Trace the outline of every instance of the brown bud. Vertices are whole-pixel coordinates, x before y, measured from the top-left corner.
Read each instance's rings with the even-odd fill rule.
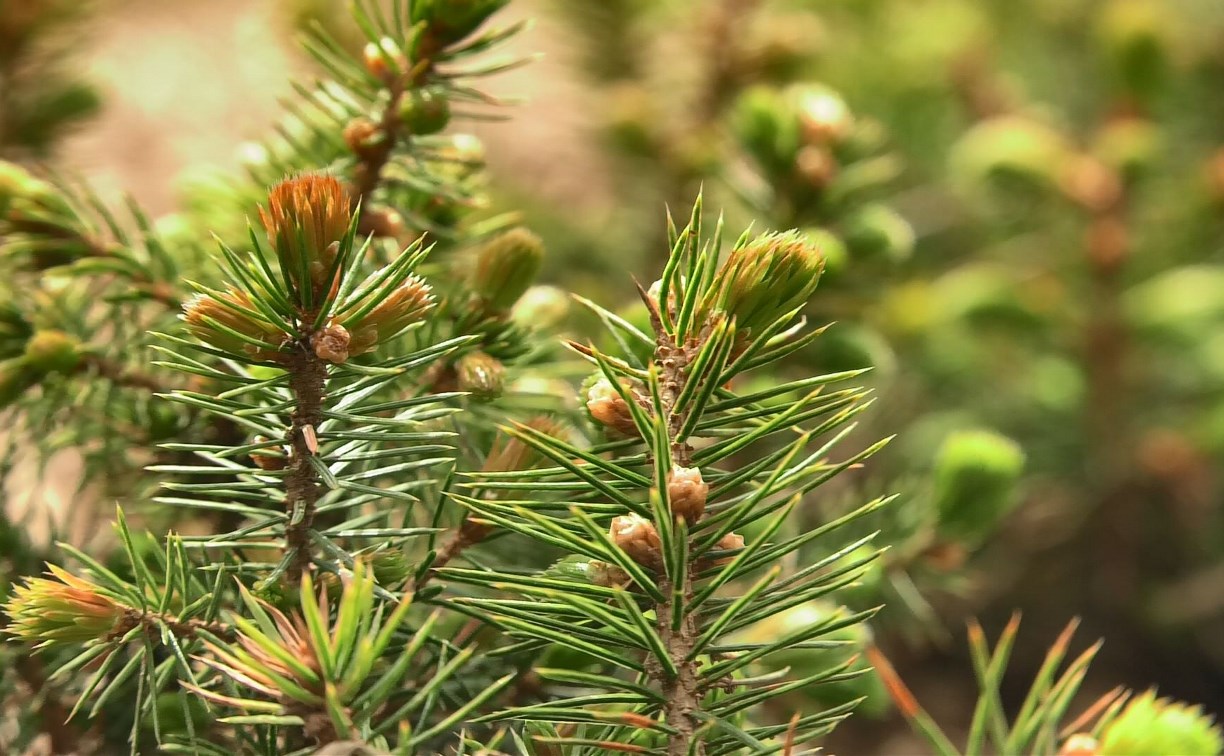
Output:
[[[630,409],[625,400],[605,378],[592,385],[588,392],[586,406],[592,418],[606,427],[628,436],[639,435]]]
[[[348,361],[351,337],[349,331],[342,325],[332,322],[311,336],[310,341],[316,356],[323,360],[337,364],[341,364]]]
[[[283,469],[287,466],[288,461],[282,446],[280,454],[273,453],[272,449],[261,449],[250,452],[249,457],[260,469],[267,471],[275,471]],[[267,437],[260,435],[253,439],[254,443],[264,443],[270,440]]]
[[[745,544],[745,540],[743,536],[733,533],[729,533],[720,539],[716,545],[717,549],[721,551],[738,551],[744,548]],[[732,554],[713,560],[713,564],[719,566],[728,564],[734,560],[736,555]]]
[[[268,321],[256,310],[245,292],[234,288],[217,294],[199,294],[184,304],[183,318],[187,328],[196,338],[223,351],[268,361],[281,361],[284,355],[279,352],[280,346],[289,336]],[[254,343],[235,336],[231,331],[260,342]]]
[[[656,570],[662,566],[661,542],[655,527],[650,521],[634,514],[615,517],[611,522],[610,537],[614,544],[625,552],[632,560],[645,567]]]
[[[405,225],[403,217],[397,212],[389,208],[380,208],[370,207],[363,212],[358,231],[363,234],[372,234],[377,237],[384,238],[399,239],[405,232]]]
[[[667,479],[668,495],[671,510],[674,516],[682,517],[690,526],[696,523],[704,513],[709,489],[709,485],[704,482],[700,469],[695,467],[689,468],[674,466]]]
[[[832,154],[826,148],[808,145],[802,148],[798,153],[795,160],[795,170],[812,188],[822,189],[830,185],[838,173],[838,165]]]
[[[293,281],[295,288],[312,289],[316,301],[339,285],[339,271],[332,271],[342,240],[346,238],[351,217],[351,203],[345,187],[335,177],[322,174],[304,174],[281,182],[270,191],[267,209],[260,208],[260,217],[280,264]],[[300,280],[303,268],[310,280]]]
[[[589,576],[592,584],[607,587],[626,587],[631,581],[630,575],[618,566],[598,561],[590,561],[589,566]]]
[[[1116,206],[1122,198],[1123,188],[1121,179],[1116,171],[1111,169],[1098,159],[1088,156],[1079,156],[1068,165],[1061,178],[1061,186],[1063,191],[1070,199],[1089,211],[1100,213]]]
[[[382,132],[375,123],[364,117],[359,117],[350,121],[346,126],[343,132],[344,140],[352,152],[360,157],[365,158],[375,153],[382,138]]]

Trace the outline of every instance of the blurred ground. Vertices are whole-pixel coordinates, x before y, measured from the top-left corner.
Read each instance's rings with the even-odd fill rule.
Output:
[[[175,179],[185,170],[204,168],[239,170],[242,142],[262,138],[281,111],[276,99],[290,92],[289,78],[307,74],[309,66],[293,45],[284,0],[215,0],[205,3],[182,0],[101,0],[92,30],[96,33],[82,57],[88,76],[102,89],[104,113],[63,147],[63,164],[88,176],[104,191],[130,190],[153,214],[173,210]],[[544,196],[588,206],[605,198],[596,154],[581,137],[588,124],[582,114],[598,104],[586,101],[577,83],[565,76],[565,51],[546,24],[538,24],[514,41],[514,50],[544,53],[540,60],[492,80],[492,94],[525,98],[524,104],[510,110],[511,121],[465,124],[486,141],[493,174],[513,174]],[[532,14],[529,2],[504,15],[504,24]]]

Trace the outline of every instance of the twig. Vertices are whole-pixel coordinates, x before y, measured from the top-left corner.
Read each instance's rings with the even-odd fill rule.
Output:
[[[296,402],[286,440],[291,449],[290,470],[285,479],[286,494],[285,509],[290,518],[286,530],[286,550],[294,555],[285,577],[291,586],[300,583],[302,572],[310,566],[312,555],[310,531],[313,526],[316,505],[320,495],[320,486],[312,458],[317,454],[316,430],[322,420],[322,402],[327,376],[326,364],[314,353],[307,335],[298,345],[287,365],[290,387]]]

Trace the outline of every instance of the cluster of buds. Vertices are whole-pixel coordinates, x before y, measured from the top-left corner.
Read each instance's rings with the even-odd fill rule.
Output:
[[[229,354],[240,355],[255,361],[282,362],[285,357],[282,347],[290,336],[258,312],[246,292],[231,288],[223,292],[200,293],[184,304],[182,317],[190,333],[199,340]]]
[[[637,563],[652,570],[661,569],[663,562],[660,539],[655,524],[635,513],[616,517],[612,520],[609,534],[613,543]]]
[[[353,356],[372,351],[376,346],[397,336],[410,326],[422,320],[436,305],[431,286],[417,275],[410,275],[389,293],[379,294],[380,302],[358,317],[345,320],[344,325],[351,335],[347,348],[348,355]],[[375,271],[368,280],[376,280],[383,272]],[[365,309],[364,303],[356,306],[358,314]]]
[[[4,609],[10,621],[6,630],[17,637],[40,648],[62,645],[80,644],[117,637],[133,627],[134,609],[124,605],[94,584],[73,575],[54,565],[48,565],[52,578],[27,578],[24,585],[16,586]]]
[[[604,427],[626,436],[634,436],[639,435],[631,410],[624,398],[608,380],[601,378],[587,389],[586,408],[591,417],[598,423]]]
[[[823,258],[807,237],[793,232],[764,234],[733,250],[718,272],[714,293],[714,307],[734,320],[735,327],[746,339],[773,325],[780,318],[804,305],[816,287],[824,265]]]
[[[742,143],[771,181],[793,184],[797,178],[800,186],[817,193],[825,189],[839,176],[844,160],[854,158],[853,140],[858,129],[854,116],[843,98],[830,88],[816,84],[804,84],[781,90],[763,86],[751,88],[742,97],[737,107],[735,128]]]
[[[709,486],[703,479],[700,469],[695,467],[689,468],[675,465],[667,478],[667,487],[668,499],[673,516],[683,518],[690,526],[696,523],[704,513],[709,490]]]
[[[531,285],[540,269],[544,254],[543,244],[538,236],[523,228],[514,228],[487,241],[476,253],[476,260],[471,279],[471,286],[483,311],[492,315],[506,314]]]
[[[260,217],[283,271],[292,283],[294,300],[308,312],[338,287],[340,272],[335,264],[342,243],[350,243],[349,230],[352,218],[351,201],[341,182],[334,177],[320,174],[305,174],[281,182],[270,191],[267,209],[260,208]]]

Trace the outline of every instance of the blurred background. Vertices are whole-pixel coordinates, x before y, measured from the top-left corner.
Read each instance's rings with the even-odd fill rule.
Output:
[[[797,374],[865,368],[878,400],[854,433],[865,443],[897,432],[899,438],[854,479],[806,509],[807,524],[820,522],[847,500],[900,491],[901,501],[875,524],[892,547],[865,602],[886,602],[876,638],[934,717],[952,730],[968,721],[976,694],[963,642],[965,620],[977,616],[992,638],[1016,609],[1025,616],[1009,683],[1021,697],[1048,646],[1070,618],[1082,618],[1075,649],[1105,637],[1085,695],[1122,685],[1149,687],[1224,714],[1224,285],[1224,5],[1216,0],[515,0],[500,18],[535,20],[512,44],[519,54],[543,56],[494,80],[493,93],[517,101],[502,122],[455,120],[454,127],[480,136],[490,171],[488,214],[514,210],[549,246],[545,279],[637,319],[629,277],[653,281],[665,256],[664,207],[683,217],[702,186],[707,212],[725,212],[729,229],[799,228],[821,239],[828,265],[808,319],[833,325],[790,370]],[[153,215],[206,210],[208,181],[262,158],[258,142],[280,118],[292,78],[317,76],[293,39],[309,18],[345,37],[343,4],[321,0],[103,0],[87,4],[3,0],[0,5],[0,155],[83,176],[106,198],[128,190]],[[831,752],[900,753],[916,748],[876,690],[877,705],[835,734]],[[70,492],[75,461],[57,458],[49,487],[15,500],[78,517]],[[60,5],[38,66],[15,43],[35,15]]]

